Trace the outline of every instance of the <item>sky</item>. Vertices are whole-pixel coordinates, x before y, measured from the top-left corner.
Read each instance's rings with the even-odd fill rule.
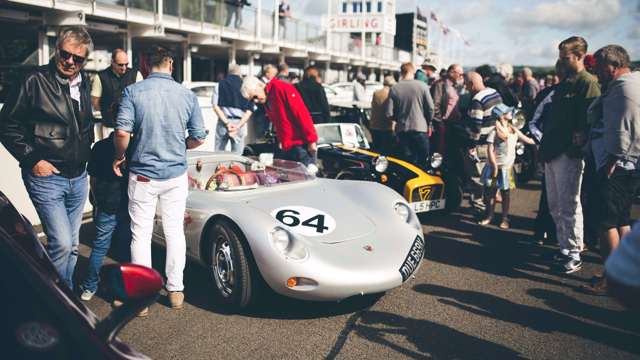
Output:
[[[487,63],[491,64],[508,63],[515,65],[553,66],[557,57],[557,44],[564,39],[574,35],[582,36],[588,41],[590,53],[607,44],[617,44],[626,48],[633,60],[640,60],[640,0],[467,0],[445,1],[421,0],[396,0],[396,13],[413,12],[418,5],[426,15],[432,10],[444,24],[459,31],[468,41],[470,45],[463,47],[463,65],[471,66]],[[327,14],[327,0],[290,0],[293,15],[312,22],[321,23],[318,14]],[[434,34],[432,44],[437,47],[437,38]]]

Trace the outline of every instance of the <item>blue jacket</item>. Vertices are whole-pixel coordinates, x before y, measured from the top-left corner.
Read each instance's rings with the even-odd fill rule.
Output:
[[[175,81],[169,74],[154,72],[143,81],[128,86],[124,91],[116,122],[116,129],[126,131],[134,135],[130,147],[130,156],[128,160],[129,170],[135,174],[158,180],[172,179],[181,175],[187,170],[186,147],[186,136],[197,139],[203,140],[207,135],[205,130],[201,111],[195,94]]]

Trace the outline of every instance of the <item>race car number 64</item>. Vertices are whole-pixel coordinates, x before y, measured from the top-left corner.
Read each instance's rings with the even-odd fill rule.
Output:
[[[335,219],[328,214],[318,209],[301,206],[286,206],[274,210],[270,213],[274,218],[294,232],[306,236],[321,236],[326,235],[334,231],[336,226]]]

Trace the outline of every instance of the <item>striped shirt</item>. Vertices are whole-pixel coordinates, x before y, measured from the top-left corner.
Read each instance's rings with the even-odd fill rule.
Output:
[[[502,98],[498,92],[491,88],[486,88],[473,96],[468,112],[469,119],[472,119],[476,126],[480,128],[493,125],[491,121],[495,121],[492,116],[492,111],[493,107],[503,102]]]

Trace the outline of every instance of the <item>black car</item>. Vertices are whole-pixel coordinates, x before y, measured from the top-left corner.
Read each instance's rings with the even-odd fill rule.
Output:
[[[61,280],[31,225],[14,207],[5,195],[0,191],[0,280],[0,317],[2,321],[0,340],[3,346],[1,357],[5,359],[147,359],[145,355],[135,351],[117,338],[117,332],[143,308],[156,301],[164,282],[157,271],[142,266],[130,264],[117,264],[105,266],[101,277],[102,283],[108,286],[115,299],[121,300],[124,304],[113,311],[103,320],[98,319]]]

